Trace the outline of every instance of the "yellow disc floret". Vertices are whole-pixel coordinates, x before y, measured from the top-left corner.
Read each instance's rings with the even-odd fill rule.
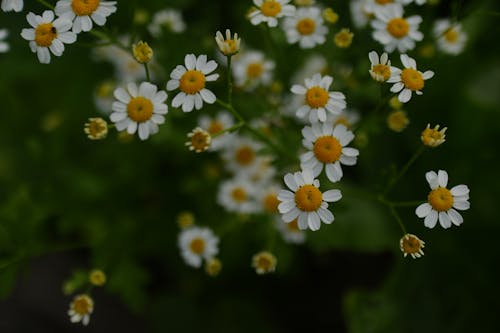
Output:
[[[410,254],[413,258],[417,258],[420,257],[424,254],[422,249],[425,247],[425,242],[421,240],[416,236],[412,234],[405,234],[400,240],[400,248],[402,252],[403,252],[405,257]]]
[[[422,89],[424,86],[424,80],[422,74],[416,70],[411,68],[404,68],[401,74],[401,81],[404,83],[405,87],[413,91],[417,91]]]
[[[253,149],[251,147],[247,146],[243,146],[236,150],[235,157],[236,161],[239,165],[246,166],[250,165],[254,160],[255,158],[255,153]]]
[[[257,62],[255,63],[250,63],[247,67],[247,71],[246,69],[247,75],[250,79],[255,79],[260,77],[264,71],[264,68],[262,64]]]
[[[378,64],[373,66],[370,73],[371,73],[372,79],[373,77],[376,81],[383,82],[387,81],[390,78],[391,74],[390,66],[382,64]]]
[[[73,11],[77,16],[81,16],[90,15],[96,11],[99,6],[100,2],[100,0],[72,0],[71,6],[73,10]]]
[[[445,38],[447,42],[452,43],[452,44],[457,42],[459,38],[459,34],[456,29],[450,28],[444,33],[444,38]]]
[[[206,80],[205,75],[201,71],[195,70],[189,70],[184,73],[180,79],[179,87],[180,85],[180,90],[187,94],[195,94],[204,89]]]
[[[274,17],[278,15],[281,11],[282,8],[280,3],[276,1],[272,0],[267,0],[269,1],[264,1],[260,8],[263,15],[269,17]]]
[[[43,47],[47,47],[51,46],[52,43],[55,38],[57,38],[57,31],[55,27],[54,27],[52,23],[42,23],[37,26],[35,30],[35,41],[37,45]]]
[[[150,119],[153,113],[153,103],[148,99],[144,97],[140,96],[131,99],[127,106],[127,112],[130,119],[134,121],[139,123],[144,122]]]
[[[185,144],[190,150],[194,150],[197,154],[198,153],[206,151],[210,147],[212,139],[210,133],[206,131],[199,127],[198,127],[188,134],[189,140]]]
[[[302,185],[296,192],[295,195],[295,202],[297,206],[300,210],[308,212],[315,211],[321,206],[322,200],[322,194],[319,189],[312,185]]]
[[[339,160],[341,156],[342,151],[342,147],[339,141],[335,137],[331,136],[324,136],[317,139],[314,144],[313,151],[316,158],[321,162],[327,164],[335,162]]]
[[[442,187],[438,187],[430,192],[428,196],[428,201],[431,206],[435,210],[439,212],[448,211],[453,205],[454,199],[453,201],[453,196],[448,189]]]
[[[247,199],[247,193],[244,188],[240,187],[235,187],[231,192],[231,196],[235,202],[242,203],[246,201]]]
[[[216,120],[213,120],[208,127],[207,131],[212,135],[221,132],[223,129],[224,131],[224,125],[220,122]]]
[[[276,193],[271,193],[267,195],[266,195],[263,200],[263,205],[265,209],[268,213],[277,213],[278,211],[278,206],[280,202],[279,201]]]
[[[205,240],[201,238],[195,238],[193,239],[192,239],[189,246],[191,251],[196,254],[199,255],[203,254],[206,244],[205,245]]]
[[[311,108],[315,108],[324,107],[327,103],[329,99],[329,95],[327,91],[324,89],[318,86],[314,86],[310,88],[306,91],[305,97],[305,101]]]
[[[309,18],[303,18],[297,22],[296,28],[298,32],[302,35],[309,35],[315,32],[315,23],[313,19]]]
[[[93,301],[88,295],[82,294],[84,295],[80,295],[76,296],[71,304],[71,308],[76,314],[81,315],[87,315],[93,312]]]
[[[404,37],[408,34],[410,26],[406,20],[402,18],[395,18],[390,20],[387,24],[387,31],[394,37],[399,39]]]

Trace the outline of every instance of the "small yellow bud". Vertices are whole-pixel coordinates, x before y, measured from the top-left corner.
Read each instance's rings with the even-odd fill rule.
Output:
[[[430,128],[430,124],[429,123],[422,133],[421,138],[422,141],[424,145],[435,148],[445,142],[445,133],[447,129],[445,126],[442,130],[439,130],[440,125],[436,125],[433,129]]]
[[[93,269],[89,274],[89,280],[92,285],[97,286],[103,286],[106,282],[106,278],[107,280],[105,273],[101,270],[97,269]]]
[[[261,251],[253,256],[252,261],[252,267],[254,267],[258,275],[259,274],[260,275],[274,272],[276,268],[277,262],[277,260],[275,256],[271,253],[267,251]]]
[[[133,45],[133,54],[135,59],[140,63],[145,64],[143,63],[148,63],[151,59],[153,55],[153,51],[149,45],[146,42],[140,41],[138,43]]]
[[[100,140],[104,139],[107,135],[108,131],[108,127],[107,122],[103,119],[99,117],[95,118],[89,118],[89,120],[86,124],[85,122],[84,131],[87,135],[89,139],[94,140]]]
[[[210,147],[212,139],[211,134],[199,127],[197,127],[187,135],[189,140],[184,144],[190,148],[188,149],[197,153],[204,152]]]
[[[146,24],[149,20],[149,14],[146,10],[142,9],[137,9],[134,13],[134,17],[133,19],[135,24],[141,25]]]
[[[391,112],[387,118],[387,124],[390,129],[396,132],[400,132],[404,130],[407,126],[409,124],[409,120],[407,116],[405,111],[401,110],[397,110],[399,111],[395,111]]]
[[[329,24],[334,24],[338,21],[339,17],[339,15],[331,8],[327,8],[323,10],[322,15],[326,22],[331,23]]]
[[[334,42],[337,47],[342,48],[347,48],[351,45],[354,35],[348,28],[342,28],[334,37]]]
[[[419,258],[424,255],[424,253],[422,249],[425,247],[425,242],[420,239],[416,236],[412,234],[405,234],[400,240],[400,248],[403,253],[405,258],[408,254],[409,255],[414,259]]]
[[[185,229],[193,225],[195,221],[194,215],[190,212],[186,211],[179,213],[177,217],[177,223],[180,229]]]
[[[394,109],[399,110],[402,106],[404,104],[400,102],[397,96],[393,96],[389,101],[389,106]]]
[[[220,260],[216,258],[212,258],[208,260],[205,265],[205,270],[208,275],[212,277],[213,277],[217,276],[220,272],[222,268],[222,264]]]
[[[240,46],[241,40],[236,32],[232,38],[230,29],[226,29],[226,36],[224,39],[224,37],[220,31],[218,31],[217,30],[215,39],[220,51],[224,54],[224,55],[229,56],[236,54],[240,51]]]

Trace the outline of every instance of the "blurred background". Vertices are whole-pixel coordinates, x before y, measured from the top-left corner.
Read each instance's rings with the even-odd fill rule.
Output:
[[[333,88],[346,94],[348,107],[357,109],[363,119],[371,119],[363,129],[364,142],[356,141],[360,154],[357,165],[348,169],[341,185],[345,196],[335,207],[336,222],[308,234],[306,243],[296,246],[277,238],[273,251],[279,260],[276,273],[259,277],[251,267],[251,256],[265,247],[269,220],[266,216],[241,216],[225,212],[215,201],[219,183],[226,177],[220,157],[213,153],[193,154],[183,145],[201,113],[215,114],[220,108],[213,105],[187,115],[171,107],[161,131],[146,142],[120,136],[112,129],[105,141],[90,141],[82,131],[88,117],[105,116],[96,106],[95,97],[103,82],[116,79],[115,69],[94,50],[95,36],[81,33],[76,44],[68,45],[62,57],[53,57],[50,65],[41,65],[20,35],[28,10],[39,14],[45,8],[35,1],[26,1],[23,13],[0,13],[0,28],[9,29],[10,52],[0,54],[0,332],[167,332],[325,332],[496,332],[500,275],[497,242],[500,226],[496,208],[500,187],[497,171],[500,124],[500,10],[498,1],[448,1],[409,7],[408,11],[424,18],[420,29],[426,36],[411,53],[421,70],[432,69],[436,74],[426,85],[423,96],[414,97],[404,108],[411,122],[401,134],[387,129],[384,116],[372,116],[380,95],[379,86],[369,78],[368,51],[383,49],[371,36],[371,27],[357,28],[352,23],[348,1],[316,1],[338,12],[340,21],[330,26],[326,44],[311,50],[300,50],[297,45],[288,45],[280,28],[270,31],[278,52],[270,52],[263,43],[265,28],[253,26],[244,18],[252,3],[248,1],[152,0],[118,2],[118,11],[107,19],[106,30],[114,36],[127,35],[128,40],[149,42],[155,52],[154,83],[164,89],[170,71],[190,52],[218,59],[214,32],[228,28],[239,33],[246,46],[263,51],[276,61],[275,79],[287,95],[291,78],[309,56],[320,53],[328,60],[329,74],[335,77]],[[451,185],[469,185],[471,209],[463,213],[465,222],[460,227],[427,229],[414,213],[415,206],[397,209],[408,230],[427,242],[423,259],[404,258],[399,248],[400,229],[388,210],[365,194],[379,194],[391,172],[405,163],[420,145],[420,134],[427,124],[448,126],[446,144],[423,153],[388,196],[397,200],[425,200],[429,190],[424,175],[429,170],[447,169]],[[192,212],[198,224],[221,230],[223,225],[234,224],[220,241],[221,275],[214,277],[185,265],[177,247],[178,226],[175,219],[182,210]],[[95,309],[88,327],[70,323],[66,311],[72,298],[62,288],[78,271],[101,267],[109,277],[106,286],[93,290]],[[468,36],[467,47],[458,57],[437,52],[430,29],[437,18],[457,16]],[[182,33],[167,32],[155,39],[145,27],[155,12],[166,7],[181,10],[187,29]],[[250,93],[235,90],[234,103],[246,117],[258,119],[268,113],[267,88]],[[285,139],[291,152],[299,151],[302,125],[288,119],[280,126],[269,125],[278,138]],[[346,49],[337,48],[332,41],[334,33],[347,26],[355,33],[352,45]],[[216,95],[225,95],[225,67],[217,68],[222,77],[211,86]],[[276,162],[280,177],[298,166]],[[398,67],[397,52],[390,56]]]

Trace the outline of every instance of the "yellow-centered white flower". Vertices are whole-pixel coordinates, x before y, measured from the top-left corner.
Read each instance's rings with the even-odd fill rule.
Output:
[[[437,40],[437,45],[438,49],[445,53],[456,55],[460,54],[463,50],[465,46],[467,40],[467,36],[463,30],[460,23],[453,23],[453,25],[449,19],[440,19],[442,20],[437,20],[434,24],[433,30],[434,36]]]
[[[201,227],[193,226],[195,227],[190,227],[181,231],[178,238],[178,245],[181,252],[181,255],[187,265],[197,268],[201,267],[203,260],[207,261],[215,257],[218,253],[218,246],[219,238],[214,234],[212,230],[206,227]]]
[[[253,0],[254,5],[257,7],[249,16],[251,24],[257,25],[263,22],[267,24],[270,27],[276,27],[278,24],[278,19],[282,17],[290,16],[294,16],[296,8],[292,5],[288,4],[291,0]]]
[[[342,197],[340,190],[335,189],[329,190],[323,193],[319,190],[320,182],[314,178],[312,170],[308,168],[293,174],[289,173],[285,175],[284,179],[285,183],[290,190],[281,190],[278,195],[278,199],[281,203],[277,206],[284,222],[289,223],[298,218],[298,226],[300,230],[310,229],[314,231],[319,230],[322,221],[326,224],[331,224],[334,220],[334,215],[328,209],[328,202],[334,202],[339,201]]]
[[[1,5],[1,7],[2,11],[6,12],[13,11],[18,12],[22,11],[23,7],[23,0],[2,0]]]
[[[106,22],[107,17],[109,16],[117,10],[116,1],[85,0],[59,0],[56,4],[55,9],[54,9],[57,16],[65,18],[72,22],[72,31],[77,34],[83,31],[86,32],[91,30],[94,23],[102,27]]]
[[[375,81],[382,82],[386,81],[391,77],[391,73],[397,69],[396,67],[392,67],[388,56],[385,52],[379,57],[376,51],[372,51],[368,55],[371,63],[371,67],[369,71],[371,76]]]
[[[450,228],[452,224],[458,226],[463,223],[463,217],[458,213],[456,209],[461,210],[466,210],[470,208],[469,197],[469,188],[465,185],[457,185],[450,189],[447,189],[448,177],[447,171],[439,170],[438,173],[431,171],[427,172],[425,176],[430,186],[431,190],[428,196],[428,202],[422,204],[417,207],[415,213],[420,218],[424,218],[424,225],[429,228],[434,228],[438,220],[443,228]]]
[[[391,76],[386,82],[395,84],[389,90],[394,93],[399,93],[398,98],[400,102],[405,103],[411,99],[413,91],[418,95],[423,95],[422,90],[425,84],[425,80],[431,79],[434,75],[434,72],[429,70],[422,73],[423,72],[418,71],[416,61],[412,58],[405,54],[399,55],[404,68],[403,70],[393,67],[391,70]]]
[[[248,51],[242,52],[234,60],[232,68],[235,86],[241,87],[248,91],[254,90],[259,85],[267,86],[271,83],[273,76],[273,71],[275,67],[274,61],[267,59],[264,53],[259,51],[249,50]]]
[[[283,22],[283,29],[286,35],[288,43],[293,44],[298,42],[300,47],[304,49],[315,47],[313,46],[324,44],[326,40],[325,36],[328,32],[328,28],[324,25],[324,21],[320,9],[316,7],[297,8],[295,16],[285,18]]]

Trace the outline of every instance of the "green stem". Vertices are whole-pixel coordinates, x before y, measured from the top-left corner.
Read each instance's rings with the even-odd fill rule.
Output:
[[[44,0],[37,0],[37,2],[38,2],[44,6],[50,9],[54,10],[55,7]]]
[[[391,202],[392,206],[397,207],[408,207],[417,206],[423,203],[423,201],[421,200],[417,201],[413,201],[395,202]]]
[[[146,71],[146,77],[148,82],[151,82],[150,74],[149,70],[148,65],[147,63],[144,63],[145,73]]]
[[[405,175],[409,168],[417,159],[422,153],[424,151],[425,147],[424,145],[421,145],[414,154],[409,160],[403,167],[398,174],[389,181],[383,193],[384,195],[388,193],[392,188],[401,178],[401,177]]]
[[[232,80],[231,63],[231,59],[232,55],[227,55],[227,64],[228,68],[227,72],[228,90],[228,97],[227,95],[228,104],[232,106],[232,93],[233,85]]]
[[[108,41],[127,52],[127,53],[130,52],[130,49],[119,41],[114,37],[101,30],[93,29],[89,31],[89,33],[101,39]]]
[[[241,128],[244,124],[242,121],[231,127],[225,129],[212,135],[212,138],[215,138],[222,135],[222,134],[230,132],[233,132]]]
[[[391,206],[390,204],[389,208],[391,212],[391,213],[398,223],[403,232],[403,234],[407,234],[406,228],[405,227],[399,215],[392,204]]]

